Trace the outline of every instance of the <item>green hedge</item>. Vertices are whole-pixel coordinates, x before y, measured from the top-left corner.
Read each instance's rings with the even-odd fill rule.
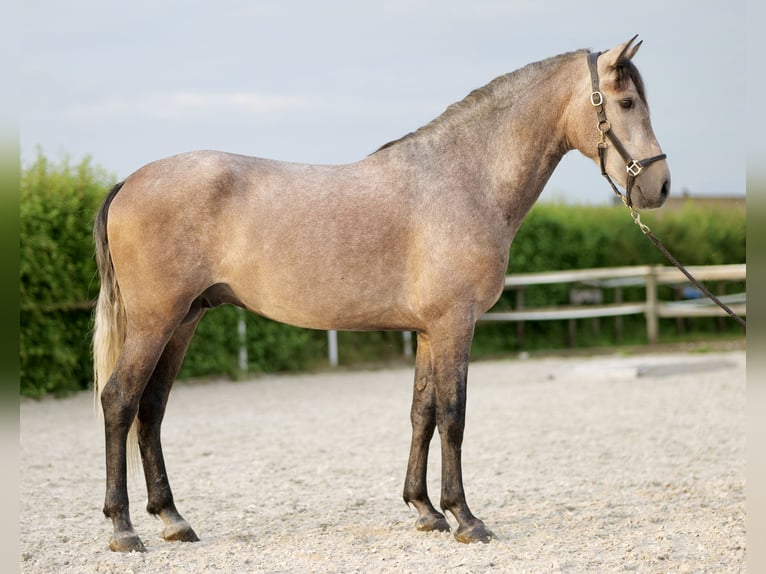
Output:
[[[67,161],[54,165],[39,154],[36,161],[22,172],[20,194],[20,356],[21,392],[26,395],[37,396],[52,392],[61,393],[87,387],[92,375],[90,352],[90,314],[87,302],[96,296],[98,288],[91,236],[94,214],[110,183],[110,176],[86,159],[78,165],[72,165]]]
[[[21,394],[34,396],[88,388],[92,379],[90,351],[91,321],[90,303],[98,293],[98,281],[93,254],[92,222],[102,199],[115,180],[87,159],[74,166],[68,161],[53,163],[40,154],[33,164],[23,169],[21,182],[20,323]],[[654,246],[642,235],[623,206],[579,207],[541,203],[535,206],[520,229],[511,250],[509,271],[519,272],[666,263]],[[745,262],[745,214],[743,208],[711,208],[690,203],[683,210],[648,212],[642,217],[675,255],[687,265]],[[326,352],[326,333],[282,325],[251,314],[246,314],[249,373],[308,369],[324,363]],[[200,324],[180,374],[180,378],[221,375],[238,376],[238,309],[226,307],[210,311]],[[402,342],[399,333],[340,333],[339,342],[341,363],[381,361],[401,356]],[[502,353],[521,348],[516,324],[479,324],[473,351],[479,355]],[[554,348],[566,345],[566,321],[525,323],[523,348]],[[569,298],[567,285],[530,287],[525,294],[527,306],[566,304]],[[594,337],[586,321],[578,321],[578,345],[592,345],[612,341],[611,322],[606,320],[601,335]],[[625,342],[645,340],[643,317],[625,317]],[[717,320],[694,320],[691,333],[705,333],[718,329]],[[505,293],[496,307],[511,308],[514,294]],[[625,300],[643,298],[642,289],[625,290]],[[729,290],[743,289],[743,285],[730,285]]]
[[[307,330],[275,322],[252,313],[246,313],[232,306],[225,306],[209,311],[200,323],[190,345],[185,361],[179,375],[180,379],[207,376],[224,375],[234,378],[238,377],[239,342],[238,327],[239,318],[244,316],[246,327],[246,345],[248,357],[248,373],[276,372],[308,369],[325,356],[324,332]]]

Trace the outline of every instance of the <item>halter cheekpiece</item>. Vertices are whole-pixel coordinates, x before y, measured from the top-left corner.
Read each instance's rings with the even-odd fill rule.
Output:
[[[599,80],[597,62],[601,52],[593,52],[588,55],[588,63],[591,77],[592,91],[590,98],[591,105],[595,108],[598,116],[598,127],[600,138],[597,144],[602,175],[608,180],[615,193],[620,196],[627,206],[632,207],[631,192],[636,177],[641,173],[644,168],[657,161],[666,159],[666,154],[662,154],[641,160],[634,160],[612,130],[610,122],[606,118],[604,97],[599,87]],[[607,137],[626,163],[627,177],[624,197],[619,191],[606,171]]]

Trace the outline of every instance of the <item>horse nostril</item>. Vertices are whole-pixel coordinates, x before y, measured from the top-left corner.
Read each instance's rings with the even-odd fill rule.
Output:
[[[669,186],[669,181],[666,180],[663,184],[661,190],[661,198],[663,202],[665,201],[669,194],[670,184]]]

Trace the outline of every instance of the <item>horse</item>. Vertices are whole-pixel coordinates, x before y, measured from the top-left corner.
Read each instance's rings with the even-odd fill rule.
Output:
[[[198,535],[175,507],[162,452],[160,430],[169,394],[195,329],[207,309],[230,303],[274,320],[301,327],[328,330],[407,330],[416,332],[417,345],[411,413],[412,437],[403,492],[404,501],[418,512],[415,527],[422,531],[450,531],[449,513],[458,523],[453,536],[460,542],[489,542],[496,536],[469,508],[463,488],[461,454],[464,431],[469,352],[477,320],[497,301],[503,289],[511,243],[524,218],[565,153],[576,148],[626,189],[628,203],[636,210],[660,207],[671,189],[667,162],[653,133],[643,81],[632,60],[641,44],[634,38],[603,53],[578,50],[529,64],[476,90],[429,123],[352,164],[306,165],[212,151],[188,152],[147,164],[107,193],[93,226],[101,289],[95,306],[93,344],[95,397],[103,416],[105,436],[106,492],[103,513],[114,525],[109,547],[112,551],[146,551],[130,520],[127,480],[129,452],[137,443],[147,487],[147,512],[162,519],[164,540],[197,542]],[[440,512],[430,500],[426,483],[428,450],[436,428],[439,434],[442,460]],[[636,162],[630,153],[650,158]]]

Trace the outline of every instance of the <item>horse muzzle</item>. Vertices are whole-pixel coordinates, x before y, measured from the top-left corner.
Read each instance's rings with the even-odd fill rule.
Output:
[[[661,207],[667,199],[670,193],[670,175],[664,155],[649,159],[657,161],[653,169],[649,168],[649,164],[645,164],[637,175],[632,175],[629,170],[628,179],[625,186],[627,204],[638,209],[652,209]]]

